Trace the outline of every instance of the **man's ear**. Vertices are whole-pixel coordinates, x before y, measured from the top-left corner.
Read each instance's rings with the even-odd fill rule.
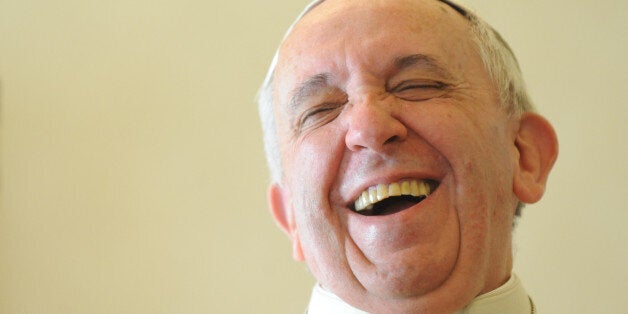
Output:
[[[295,222],[293,208],[288,193],[277,184],[274,183],[270,185],[268,192],[268,197],[270,212],[277,225],[287,234],[292,242],[293,252],[293,258],[298,261],[303,261],[304,259],[303,253]]]
[[[556,134],[552,126],[546,119],[539,115],[534,113],[524,113],[521,118],[518,132],[515,141],[515,145],[519,153],[518,167],[516,168],[513,185],[514,192],[521,202],[528,203],[534,203],[541,199],[544,193],[547,180],[550,171],[557,157],[558,151],[558,143]]]

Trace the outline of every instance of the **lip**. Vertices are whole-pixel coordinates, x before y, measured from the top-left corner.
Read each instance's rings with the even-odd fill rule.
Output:
[[[406,180],[430,180],[435,181],[439,183],[442,182],[442,176],[433,173],[421,172],[413,172],[415,173],[392,174],[384,176],[376,176],[370,179],[366,180],[361,184],[353,189],[349,195],[348,199],[345,199],[345,206],[349,209],[352,207],[356,199],[360,197],[361,193],[370,187],[379,184],[389,184]]]
[[[375,215],[371,216],[367,215],[363,215],[354,211],[350,207],[346,207],[346,211],[348,211],[348,217],[358,223],[364,226],[377,224],[386,225],[392,221],[396,221],[400,223],[404,223],[417,218],[418,213],[424,212],[424,208],[429,208],[435,206],[446,192],[440,190],[446,190],[446,188],[442,186],[442,181],[439,180],[439,186],[426,198],[420,202],[405,209],[391,214],[380,216],[382,215]],[[402,177],[399,181],[408,178],[413,179],[417,179],[417,177]],[[423,177],[422,179],[428,179]]]

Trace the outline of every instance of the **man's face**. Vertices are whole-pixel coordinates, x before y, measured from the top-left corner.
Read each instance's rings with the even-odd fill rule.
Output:
[[[496,90],[483,66],[465,19],[449,7],[437,1],[342,1],[328,0],[311,11],[301,20],[281,47],[279,64],[275,74],[275,109],[284,173],[282,180],[271,192],[280,201],[286,229],[292,236],[297,257],[303,256],[312,272],[322,285],[350,303],[374,311],[415,308],[460,308],[481,292],[492,290],[507,280],[511,270],[510,231],[517,199],[513,192],[513,176],[518,158],[515,143],[517,123],[499,104]],[[390,197],[384,202],[376,202],[371,210],[357,213],[355,203],[369,188],[383,191],[382,198],[405,185],[423,186],[431,190],[428,197]]]

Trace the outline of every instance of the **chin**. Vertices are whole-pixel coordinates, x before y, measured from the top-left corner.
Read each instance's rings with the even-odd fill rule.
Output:
[[[425,260],[389,262],[385,264],[376,266],[375,272],[365,276],[364,285],[369,292],[385,298],[417,298],[426,295],[440,287],[449,277],[455,266],[456,258],[450,256],[429,261]]]

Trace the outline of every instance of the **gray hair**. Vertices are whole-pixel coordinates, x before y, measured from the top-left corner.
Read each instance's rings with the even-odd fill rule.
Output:
[[[438,0],[445,3],[464,16],[469,22],[475,43],[485,67],[492,81],[496,86],[501,104],[513,115],[518,115],[524,112],[534,111],[533,105],[527,93],[523,78],[516,58],[510,47],[497,31],[473,12],[461,5],[449,0]],[[279,49],[277,49],[263,83],[259,91],[257,99],[259,112],[262,125],[266,156],[273,183],[280,183],[282,176],[281,156],[273,105],[273,99],[274,95],[273,84],[275,69],[278,61]],[[297,22],[310,11],[325,0],[313,0],[303,11],[291,25],[284,36],[284,40],[291,32]],[[521,203],[516,210],[518,214],[521,209]]]

